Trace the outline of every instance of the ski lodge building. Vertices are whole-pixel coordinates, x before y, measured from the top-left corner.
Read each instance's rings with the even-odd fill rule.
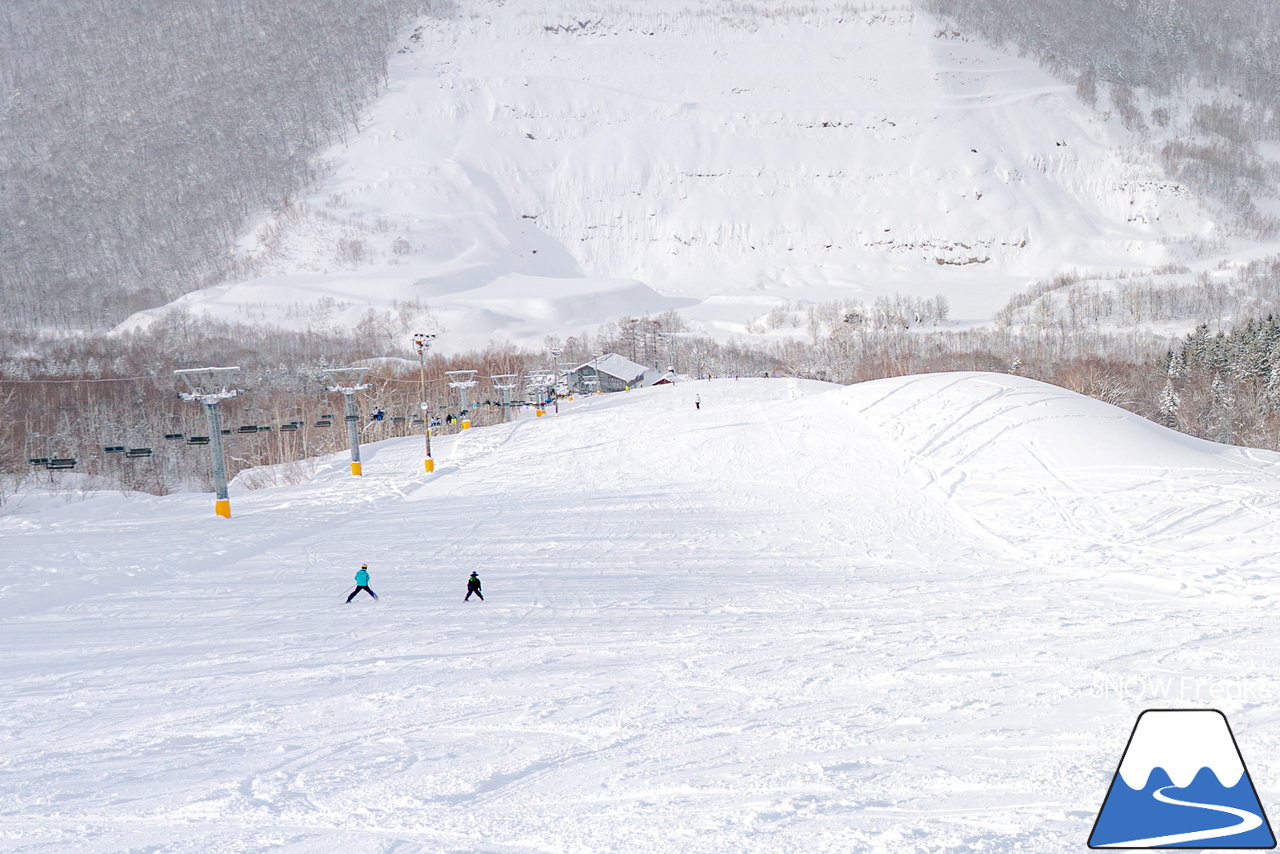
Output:
[[[615,353],[609,353],[580,365],[567,372],[568,384],[586,393],[595,390],[591,380],[596,378],[598,369],[599,390],[603,392],[613,392],[641,386],[645,383],[647,369],[643,366]]]

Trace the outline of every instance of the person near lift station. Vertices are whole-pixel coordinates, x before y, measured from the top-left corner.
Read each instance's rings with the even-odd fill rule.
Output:
[[[467,586],[467,593],[463,601],[468,601],[473,593],[482,601],[485,600],[481,590],[481,582],[477,574],[474,570],[468,579]]]
[[[367,570],[367,564],[362,564],[361,568],[356,572],[355,577],[356,587],[347,598],[346,602],[350,603],[355,596],[362,590],[366,592],[375,600],[378,598],[376,594],[369,586],[369,574]]]

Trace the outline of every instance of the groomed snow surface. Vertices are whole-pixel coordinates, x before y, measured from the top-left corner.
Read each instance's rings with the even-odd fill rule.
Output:
[[[1005,375],[945,373],[840,387],[780,378],[690,382],[574,401],[552,415],[436,440],[436,474],[423,474],[420,438],[366,446],[363,478],[351,478],[343,455],[324,460],[306,484],[232,493],[233,519],[215,518],[210,495],[94,495],[79,502],[34,494],[4,507],[0,620],[5,640],[0,722],[0,850],[31,852],[656,852],[726,852],[1081,851],[1137,716],[1144,708],[1220,708],[1227,714],[1264,807],[1280,804],[1280,724],[1274,663],[1280,506],[1280,456],[1193,440],[1052,386]],[[343,602],[363,561],[381,598]],[[471,570],[481,573],[487,601],[462,602]]]

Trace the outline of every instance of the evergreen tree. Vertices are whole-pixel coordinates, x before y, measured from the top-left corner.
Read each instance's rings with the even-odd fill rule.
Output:
[[[1178,413],[1181,403],[1181,398],[1174,386],[1172,380],[1168,378],[1159,398],[1159,423],[1172,429],[1178,429]]]
[[[1233,424],[1235,404],[1235,397],[1229,385],[1222,379],[1221,375],[1215,375],[1211,386],[1210,403],[1206,425],[1206,434],[1211,440],[1225,444],[1231,444],[1234,438]]]

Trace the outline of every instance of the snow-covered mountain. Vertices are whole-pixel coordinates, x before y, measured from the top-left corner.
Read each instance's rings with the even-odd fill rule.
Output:
[[[884,295],[947,296],[957,318],[986,319],[1013,291],[1066,269],[1142,269],[1179,257],[1178,242],[1210,233],[1214,226],[1185,189],[1166,180],[1116,121],[1096,115],[1076,100],[1072,89],[1023,60],[971,41],[903,2],[826,0],[758,4],[737,0],[585,0],[459,0],[455,17],[420,21],[393,58],[389,91],[372,107],[363,131],[327,153],[328,175],[305,200],[255,223],[242,242],[253,277],[189,294],[174,305],[226,317],[290,324],[354,325],[369,308],[431,313],[446,350],[477,346],[494,337],[539,343],[546,334],[574,334],[621,315],[677,309],[703,331],[731,335],[776,305]],[[125,329],[145,323],[162,309],[131,317]]]
[[[845,388],[789,379],[689,382],[567,402],[559,413],[435,440],[436,473],[423,474],[420,438],[388,440],[364,448],[364,478],[349,477],[345,454],[278,473],[296,483],[250,491],[267,473],[249,471],[232,491],[232,519],[215,517],[211,495],[29,494],[4,506],[0,623],[7,638],[0,703],[0,847],[7,851],[507,852],[1071,852],[1082,850],[1137,713],[1148,707],[1221,708],[1229,715],[1264,804],[1275,797],[1280,737],[1275,721],[1274,619],[1280,600],[1280,455],[1188,439],[1099,402],[1010,375],[951,374],[892,379]],[[380,598],[342,602],[362,561]],[[472,569],[482,577],[486,601],[461,601]]]

